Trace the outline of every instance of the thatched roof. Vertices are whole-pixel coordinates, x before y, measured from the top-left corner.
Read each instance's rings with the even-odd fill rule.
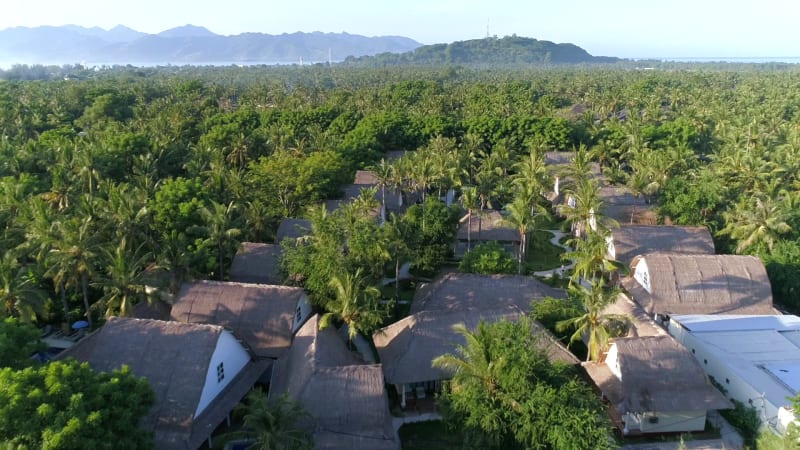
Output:
[[[319,316],[315,315],[298,331],[288,353],[276,362],[270,388],[270,398],[286,393],[293,399],[301,403],[313,418],[313,423],[306,424],[314,434],[318,448],[334,448],[395,449],[399,447],[391,422],[381,366],[365,364],[351,352],[333,328],[319,329]]]
[[[628,317],[630,321],[630,326],[628,332],[628,337],[660,336],[664,336],[668,334],[664,328],[655,322],[652,315],[648,315],[641,306],[634,302],[624,292],[617,295],[616,301],[603,309],[603,314],[616,314]]]
[[[165,321],[170,320],[171,307],[172,305],[160,299],[154,299],[151,301],[142,301],[133,306],[131,316],[132,318],[146,319],[163,320]]]
[[[731,403],[715,388],[709,382],[703,370],[693,356],[680,344],[670,336],[618,338],[611,343],[616,347],[617,356],[616,360],[621,378],[617,378],[605,363],[590,363],[583,365],[591,377],[620,413],[635,412],[635,413],[710,410],[732,408]]]
[[[503,241],[519,243],[520,239],[519,232],[514,228],[503,224],[503,217],[499,211],[493,210],[484,210],[482,214],[480,212],[474,211],[472,215],[471,224],[468,216],[464,216],[460,221],[457,237],[457,239],[466,241],[470,237],[472,242],[489,241]],[[471,229],[471,233],[467,232]]]
[[[649,253],[636,258],[632,263],[633,268],[642,261],[647,265],[652,294],[648,292],[634,280],[630,278],[623,280],[623,285],[637,303],[643,306],[647,313],[690,314],[774,314],[771,287],[765,268],[761,260],[753,256],[727,255],[685,255],[658,253]]]
[[[277,244],[271,244],[242,242],[232,262],[229,274],[231,281],[248,283],[271,284],[278,285],[283,283],[283,278],[280,271],[280,263],[282,256],[282,247]]]
[[[223,329],[219,326],[127,318],[111,317],[102,328],[61,354],[59,358],[73,357],[79,361],[88,362],[93,369],[103,372],[119,369],[123,365],[128,365],[135,376],[146,377],[155,394],[155,404],[139,425],[144,429],[155,431],[156,449],[196,449],[224,419],[236,405],[266,368],[265,362],[250,363],[198,417],[194,417],[203,389],[211,358]]]
[[[467,309],[452,311],[428,311],[418,312],[378,331],[372,336],[381,360],[386,381],[393,384],[404,384],[450,378],[448,374],[437,368],[432,367],[432,359],[447,353],[455,353],[457,345],[465,345],[464,338],[452,329],[453,325],[463,323],[470,329],[475,329],[480,321],[495,322],[502,320],[514,321],[525,314],[523,310],[513,305],[504,305],[491,310]],[[572,364],[578,363],[577,359],[542,327],[533,321],[533,331],[541,336],[539,343],[551,360],[556,360]]]
[[[388,162],[393,162],[406,156],[409,152],[405,150],[393,150],[391,151],[387,151],[384,155],[384,159]]]
[[[311,221],[303,219],[284,218],[280,223],[276,235],[276,243],[281,243],[285,238],[298,239],[311,234]]]
[[[512,304],[522,311],[529,311],[531,301],[548,297],[565,298],[564,292],[548,286],[531,277],[515,275],[491,275],[469,274],[452,272],[446,274],[434,281],[418,288],[411,306],[411,313],[423,311],[453,311],[469,309],[487,310]]]
[[[326,200],[325,205],[328,212],[333,212],[344,204],[352,202],[361,195],[363,189],[376,188],[376,192],[374,198],[380,205],[383,191],[374,184],[349,184],[341,187],[343,194],[341,199]],[[388,211],[400,211],[402,207],[400,198],[401,194],[399,190],[390,188],[385,188],[385,205]],[[380,212],[378,209],[377,213],[379,216]],[[361,178],[367,178],[365,176]]]
[[[631,263],[634,257],[641,254],[657,252],[667,252],[685,254],[714,254],[714,242],[707,227],[674,226],[630,225],[623,225],[611,230],[611,234],[615,251],[615,259],[627,265]]]
[[[371,186],[379,184],[379,180],[374,172],[369,170],[357,170],[354,178],[353,185],[364,185]]]
[[[183,285],[172,308],[171,316],[172,320],[189,323],[202,323],[220,325],[232,330],[235,334],[245,341],[257,358],[277,358],[289,348],[292,336],[292,328],[298,302],[304,294],[303,288],[295,287],[212,281],[197,281]]]

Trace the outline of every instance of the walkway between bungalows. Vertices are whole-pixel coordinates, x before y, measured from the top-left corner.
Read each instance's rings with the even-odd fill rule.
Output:
[[[558,268],[557,268],[533,272],[534,276],[549,278],[553,277],[554,274],[558,274],[559,276],[563,276],[565,272],[573,267],[575,263],[571,262]],[[565,252],[571,252],[572,248],[561,243],[560,241],[563,237],[569,235],[559,230],[543,230],[553,234],[553,238],[550,239],[550,243],[565,250]]]

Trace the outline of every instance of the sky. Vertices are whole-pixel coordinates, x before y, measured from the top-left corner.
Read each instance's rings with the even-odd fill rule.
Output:
[[[11,0],[4,4],[0,16],[0,29],[19,26],[64,25],[98,26],[108,29],[121,24],[143,32],[153,33],[188,24],[203,26],[216,33],[228,35],[250,32],[277,34],[301,31],[345,32],[370,36],[396,35],[409,37],[423,44],[428,44],[480,38],[488,34],[500,37],[513,34],[556,42],[569,42],[580,46],[593,55],[614,56],[630,58],[655,57],[800,57],[800,26],[795,25],[800,14],[800,2],[793,0],[514,0],[281,0],[126,0]]]

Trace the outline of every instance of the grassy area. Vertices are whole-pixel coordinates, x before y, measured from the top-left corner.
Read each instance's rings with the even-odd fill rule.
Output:
[[[459,449],[463,448],[463,437],[460,433],[447,430],[442,421],[431,421],[406,424],[399,429],[399,435],[403,450],[454,449]]]
[[[409,314],[411,302],[413,301],[414,294],[416,290],[416,283],[408,281],[401,281],[399,293],[396,289],[394,283],[380,288],[382,298],[395,300],[394,310],[392,316],[387,322],[386,324],[392,323],[405,317]]]
[[[561,259],[561,255],[565,251],[549,242],[553,237],[552,233],[542,230],[537,230],[531,236],[529,242],[526,258],[526,267],[528,272],[558,268],[564,263]]]

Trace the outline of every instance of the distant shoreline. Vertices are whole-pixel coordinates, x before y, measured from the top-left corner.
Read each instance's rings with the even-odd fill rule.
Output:
[[[796,64],[800,63],[800,57],[637,57],[635,58],[626,58],[635,61],[650,61],[673,62],[681,62],[714,63],[739,63],[748,64],[783,63]]]
[[[269,66],[311,65],[329,62],[327,61],[298,61],[228,61],[210,62],[206,61],[192,62],[133,62],[129,63],[119,62],[16,62],[0,61],[0,70],[8,70],[16,65],[69,66],[79,64],[89,68],[123,66],[130,65],[134,67],[164,67],[171,66],[175,67],[194,66],[224,67],[239,66],[243,67],[264,65]],[[720,63],[743,64],[764,64],[771,63],[800,64],[800,57],[634,57],[630,58],[620,58],[621,61],[645,62],[650,61],[684,63]],[[333,64],[343,62],[334,60]]]

